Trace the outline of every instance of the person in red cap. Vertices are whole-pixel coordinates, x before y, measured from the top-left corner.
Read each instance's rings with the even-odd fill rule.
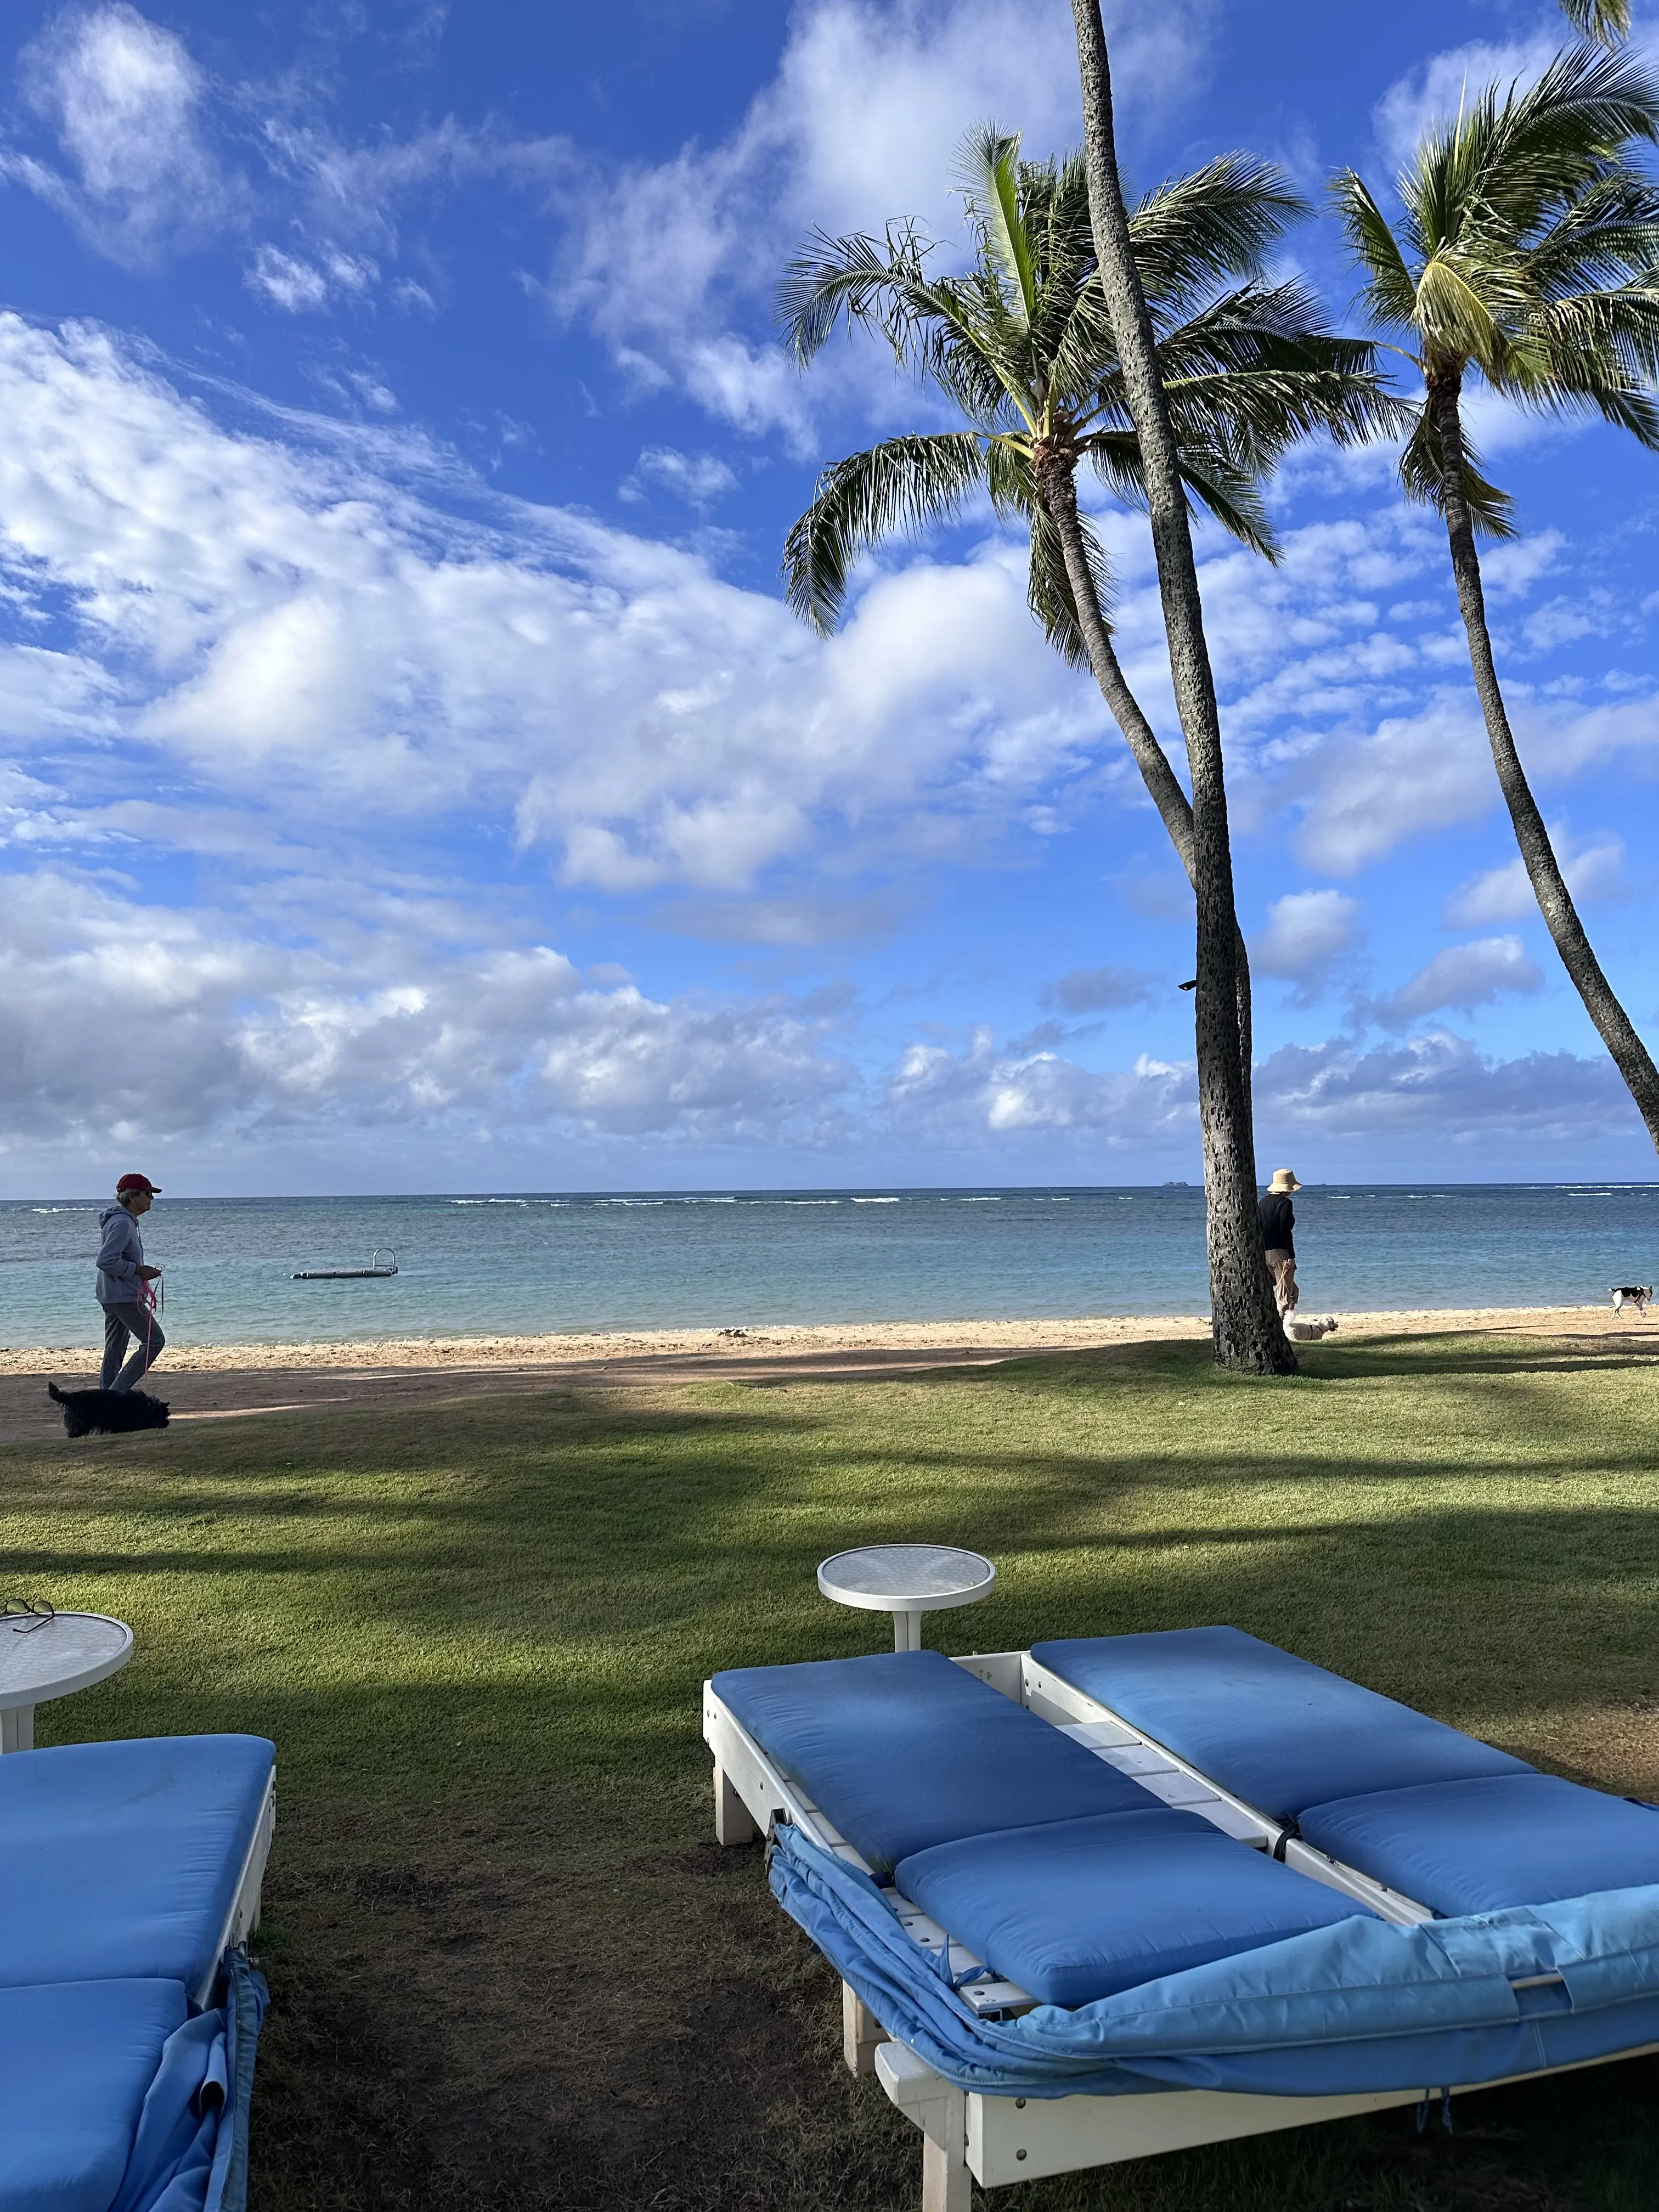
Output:
[[[102,1389],[123,1393],[134,1389],[164,1348],[166,1339],[142,1288],[160,1276],[161,1269],[145,1263],[138,1223],[160,1192],[143,1174],[122,1175],[116,1185],[115,1204],[100,1213],[101,1242],[98,1256],[95,1295],[105,1313],[105,1344],[101,1375]],[[137,1340],[133,1354],[122,1364],[130,1338]]]

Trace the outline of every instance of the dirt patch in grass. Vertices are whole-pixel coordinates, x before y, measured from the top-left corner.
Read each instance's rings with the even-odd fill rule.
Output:
[[[795,2203],[877,2206],[907,2203],[914,2189],[917,2142],[870,2084],[855,2085],[839,2066],[837,1983],[772,1903],[758,1846],[727,1852],[710,1844],[654,1846],[634,1822],[569,1806],[533,1815],[467,1812],[410,1825],[368,1812],[302,1816],[272,1864],[261,1945],[275,1999],[262,2052],[254,2123],[257,2203],[271,2208],[568,2207],[748,2208]]]
[[[921,2141],[870,2081],[854,2081],[839,2062],[839,1990],[831,1972],[772,1903],[757,1845],[732,1851],[689,1839],[688,1807],[672,1808],[672,1835],[656,1841],[645,1815],[569,1802],[524,1814],[454,1808],[415,1824],[374,1808],[312,1808],[283,1825],[260,1942],[274,1996],[255,2090],[254,2212],[917,2212]],[[1659,2070],[1652,2060],[1458,2101],[1450,2137],[1435,2110],[1420,2134],[1412,2111],[1044,2182],[1000,2193],[999,2212],[1645,2212],[1659,2199],[1659,2164],[1650,2119]]]

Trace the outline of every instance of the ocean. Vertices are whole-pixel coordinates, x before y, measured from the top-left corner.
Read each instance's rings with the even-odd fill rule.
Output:
[[[143,1225],[147,1255],[164,1268],[168,1335],[199,1344],[699,1327],[1205,1313],[1208,1310],[1201,1190],[1165,1188],[1061,1188],[159,1200]],[[1659,1278],[1659,1185],[1310,1186],[1296,1197],[1302,1312],[1596,1303],[1613,1284]],[[101,1332],[91,1289],[100,1200],[0,1202],[0,1347],[91,1345]],[[374,1248],[397,1255],[394,1278],[355,1281],[293,1281],[299,1268],[366,1266]]]

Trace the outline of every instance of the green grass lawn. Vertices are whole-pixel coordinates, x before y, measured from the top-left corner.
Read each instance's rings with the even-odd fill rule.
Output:
[[[1319,1347],[1293,1383],[1224,1380],[1194,1346],[1148,1346],[891,1382],[501,1395],[469,1376],[453,1401],[415,1414],[310,1412],[0,1454],[0,1560],[5,1588],[121,1614],[138,1638],[125,1674],[39,1715],[39,1740],[222,1729],[265,1732],[279,1744],[279,1826],[258,1948],[274,1992],[255,2105],[255,2212],[529,2206],[796,2212],[919,2206],[919,2139],[872,2085],[841,2071],[836,1984],[766,1894],[759,1852],[712,1845],[697,1691],[712,1669],[877,1649],[884,1624],[820,1600],[814,1565],[849,1541],[926,1538],[964,1542],[998,1561],[994,1599],[929,1627],[945,1649],[1010,1649],[1037,1638],[1230,1620],[1574,1777],[1659,1796],[1659,1504],[1654,1363],[1616,1348],[1443,1337]],[[1659,2062],[1646,2060],[1461,2102],[1453,2138],[1394,2114],[1006,2191],[1006,2212],[1452,2212],[1452,2207],[1647,2212],[1659,2203]]]

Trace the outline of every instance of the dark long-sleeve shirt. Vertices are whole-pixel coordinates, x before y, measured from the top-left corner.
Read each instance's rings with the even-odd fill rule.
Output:
[[[1291,1197],[1284,1192],[1269,1192],[1259,1200],[1258,1212],[1265,1249],[1286,1251],[1294,1256],[1294,1212]]]

